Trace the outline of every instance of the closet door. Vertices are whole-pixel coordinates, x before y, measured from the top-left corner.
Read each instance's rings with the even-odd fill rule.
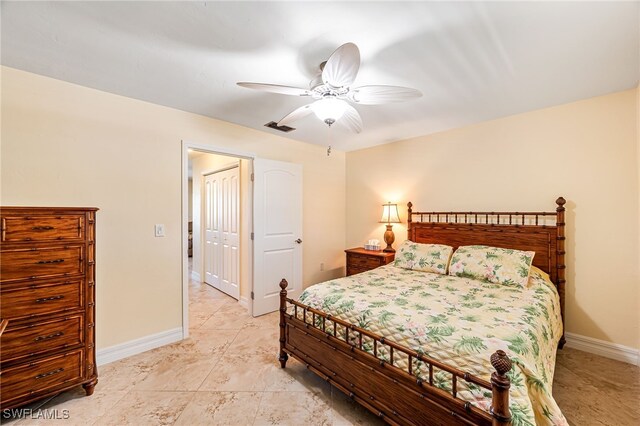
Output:
[[[205,248],[204,252],[205,260],[205,282],[235,298],[239,299],[240,261],[239,239],[240,215],[240,197],[239,166],[230,169],[210,174],[205,176]]]
[[[240,219],[240,200],[239,167],[236,167],[220,173],[221,191],[221,202],[222,210],[220,227],[222,240],[221,246],[222,266],[220,284],[220,289],[231,296],[237,299],[239,298],[240,253],[239,246],[240,239],[239,235]]]
[[[220,214],[221,209],[220,204],[221,199],[220,190],[220,175],[216,173],[204,176],[204,190],[205,222],[204,226],[205,232],[204,263],[205,275],[204,282],[211,285],[216,288],[220,288],[221,263],[221,249],[220,226],[221,219]]]

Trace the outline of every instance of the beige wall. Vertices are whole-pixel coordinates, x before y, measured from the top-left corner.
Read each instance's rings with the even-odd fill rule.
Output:
[[[562,194],[567,200],[567,331],[632,347],[639,347],[639,227],[638,132],[637,89],[500,119],[445,132],[347,153],[347,245],[356,247],[371,238],[383,239],[384,226],[376,223],[380,216],[381,204],[389,200],[405,205],[408,200],[419,210],[554,210],[556,197]],[[395,225],[397,242],[406,239],[406,227]],[[406,223],[406,207],[402,219]]]
[[[345,209],[345,154],[335,149],[331,157],[326,156],[324,147],[302,143],[194,114],[143,102],[8,68],[2,67],[1,200],[2,205],[74,205],[99,207],[97,234],[97,346],[103,348],[181,326],[181,149],[181,140],[252,153],[266,158],[303,164],[304,174],[304,238],[303,277],[305,285],[331,278],[342,271],[345,225]],[[153,224],[165,224],[167,237],[154,239]],[[319,272],[320,262],[327,264],[327,271]]]

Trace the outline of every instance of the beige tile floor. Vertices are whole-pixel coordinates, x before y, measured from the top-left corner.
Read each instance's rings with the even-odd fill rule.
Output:
[[[93,396],[86,398],[81,388],[62,393],[40,407],[62,415],[67,410],[68,420],[2,419],[4,423],[20,425],[33,424],[98,425],[195,425],[204,424],[237,425],[374,425],[383,423],[290,358],[286,369],[281,369],[275,359],[277,351],[278,319],[276,313],[252,319],[236,301],[206,285],[192,281],[190,288],[190,319],[191,337],[187,340],[160,348],[103,366],[99,370],[99,383]],[[554,388],[554,395],[570,423],[576,425],[640,425],[640,368],[570,349],[559,351]]]

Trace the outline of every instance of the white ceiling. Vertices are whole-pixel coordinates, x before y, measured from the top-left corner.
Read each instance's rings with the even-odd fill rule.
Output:
[[[350,150],[432,133],[490,119],[636,87],[640,72],[640,3],[634,2],[348,2],[1,2],[1,60],[3,65],[158,104],[209,116],[298,140],[327,145],[329,136],[335,149]],[[414,87],[424,92],[422,98],[402,104],[357,107],[363,118],[364,132],[354,135],[335,125],[330,134],[322,122],[311,115],[295,123],[296,131],[286,134],[262,127],[266,122],[279,119],[309,99],[253,91],[236,86],[237,81],[265,82],[306,87],[318,66],[336,48],[349,40],[359,45],[363,62],[355,85],[384,84]]]

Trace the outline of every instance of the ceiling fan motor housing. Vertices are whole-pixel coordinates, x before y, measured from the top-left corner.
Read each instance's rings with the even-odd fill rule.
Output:
[[[322,75],[320,71],[310,82],[309,84],[310,88],[312,91],[318,87],[324,84],[323,80],[322,79]]]

